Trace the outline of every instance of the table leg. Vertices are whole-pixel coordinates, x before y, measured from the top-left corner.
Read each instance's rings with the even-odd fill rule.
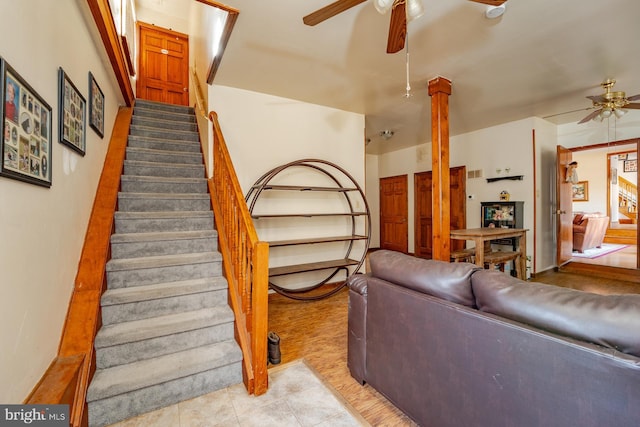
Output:
[[[481,267],[482,268],[484,268],[484,240],[481,238],[474,238],[475,246],[475,264]]]
[[[519,250],[520,254],[518,260],[518,277],[523,280],[526,280],[526,232],[523,232],[519,239]]]

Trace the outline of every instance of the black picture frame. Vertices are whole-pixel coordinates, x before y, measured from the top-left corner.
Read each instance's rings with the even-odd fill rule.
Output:
[[[61,67],[59,69],[59,137],[60,143],[66,145],[84,157],[86,151],[86,100]]]
[[[91,72],[89,72],[89,125],[102,139],[104,136],[104,103],[105,101],[104,94],[95,79],[95,78]]]
[[[624,172],[637,172],[637,160],[635,159],[633,160],[625,160],[623,164],[623,168]]]
[[[2,160],[0,164],[0,176],[14,179],[49,188],[52,184],[52,110],[49,104],[0,56],[0,95],[2,99],[0,106],[1,128],[3,136],[1,140],[0,151]]]

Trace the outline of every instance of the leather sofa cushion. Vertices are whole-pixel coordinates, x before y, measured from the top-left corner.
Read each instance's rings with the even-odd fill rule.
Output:
[[[478,269],[474,264],[464,263],[451,263],[440,261],[421,259],[398,252],[385,250],[381,250],[372,253],[369,257],[371,270],[373,276],[404,287],[449,301],[470,307],[475,307],[474,297],[472,292],[470,278],[472,273]]]
[[[472,277],[472,286],[476,299],[476,303],[479,310],[514,320],[554,333],[593,343],[640,357],[640,294],[612,295],[601,295],[539,283],[522,281],[500,272],[486,270],[477,272]]]

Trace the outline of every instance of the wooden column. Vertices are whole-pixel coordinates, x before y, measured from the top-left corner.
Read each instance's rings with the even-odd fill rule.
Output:
[[[433,249],[432,258],[436,260],[449,261],[450,255],[450,201],[449,156],[449,109],[448,98],[451,93],[451,81],[442,77],[436,77],[428,82],[428,93],[431,98],[432,158],[432,211]]]

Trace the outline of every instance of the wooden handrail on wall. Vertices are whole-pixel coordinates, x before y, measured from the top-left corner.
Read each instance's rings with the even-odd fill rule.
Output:
[[[84,245],[79,263],[78,270],[57,356],[25,402],[29,404],[70,404],[70,425],[75,427],[88,425],[88,416],[86,405],[86,395],[89,384],[95,370],[94,338],[101,325],[100,308],[100,298],[106,286],[105,266],[110,257],[110,239],[114,226],[114,215],[117,205],[117,198],[125,155],[127,141],[133,108],[121,107],[117,115],[87,229]]]
[[[224,272],[229,285],[229,301],[235,315],[235,335],[243,353],[243,380],[248,393],[258,395],[265,393],[268,386],[267,363],[268,295],[268,266],[269,248],[268,243],[259,241],[220,128],[216,112],[210,112],[209,118],[213,124],[214,152],[214,163],[213,178],[208,181],[219,239],[219,245],[223,258]]]

